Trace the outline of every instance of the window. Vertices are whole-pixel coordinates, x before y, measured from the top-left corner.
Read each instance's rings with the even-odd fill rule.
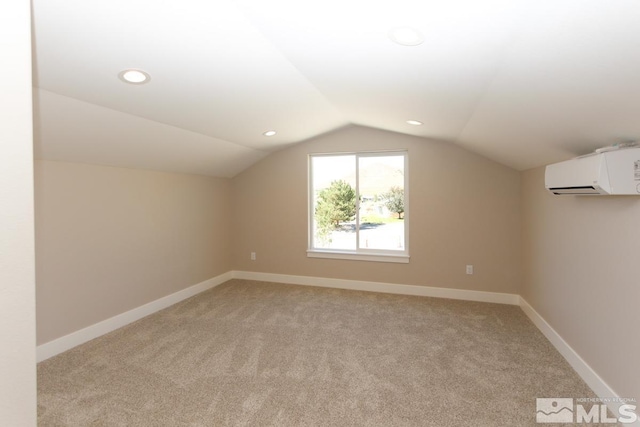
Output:
[[[338,154],[318,154],[309,156],[309,248],[307,252],[309,257],[337,258],[391,262],[408,262],[408,173],[408,157],[406,151]]]

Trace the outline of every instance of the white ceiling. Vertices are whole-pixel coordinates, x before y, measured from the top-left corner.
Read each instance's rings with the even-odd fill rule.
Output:
[[[607,144],[640,139],[640,2],[633,0],[403,0],[385,1],[199,0],[161,1],[141,0],[34,0],[34,62],[36,154],[43,158],[231,177],[272,151],[352,123],[451,142],[520,170],[568,158]],[[417,29],[426,37],[423,44],[410,47],[394,44],[388,37],[389,29],[406,26]],[[127,85],[117,78],[118,73],[127,68],[140,68],[153,77],[147,85]],[[272,138],[263,137],[262,132],[273,129],[279,133]],[[409,118],[425,123],[418,127],[405,124]]]

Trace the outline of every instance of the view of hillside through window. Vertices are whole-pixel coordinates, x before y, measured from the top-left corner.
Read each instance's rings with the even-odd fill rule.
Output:
[[[311,220],[312,248],[359,252],[376,251],[405,251],[405,165],[406,153],[375,153],[339,155],[317,155],[311,157]]]

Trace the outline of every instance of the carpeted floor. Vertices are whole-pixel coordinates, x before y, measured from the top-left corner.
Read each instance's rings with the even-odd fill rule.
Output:
[[[202,426],[244,425],[303,426],[535,426],[535,397],[596,397],[517,306],[352,291],[239,280],[232,281],[38,364],[38,421],[41,426]]]

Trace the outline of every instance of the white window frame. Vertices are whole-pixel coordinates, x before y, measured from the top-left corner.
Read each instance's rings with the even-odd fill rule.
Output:
[[[410,259],[409,252],[409,210],[409,161],[408,150],[393,150],[388,151],[345,152],[331,153],[321,153],[309,154],[308,159],[308,242],[307,257],[314,258],[323,258],[381,262],[408,263]],[[392,250],[366,249],[360,248],[360,221],[359,158],[365,157],[388,156],[395,155],[404,156],[404,203],[405,211],[403,215],[404,219],[404,250]],[[314,195],[312,161],[313,157],[332,157],[335,156],[355,156],[356,196],[356,250],[325,249],[313,247],[314,241],[313,229],[314,213]]]

